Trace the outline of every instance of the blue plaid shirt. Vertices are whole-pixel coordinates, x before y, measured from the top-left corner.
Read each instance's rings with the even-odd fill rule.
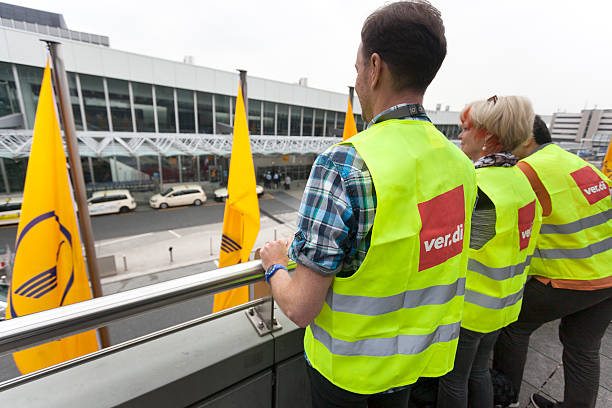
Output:
[[[370,246],[371,231],[375,215],[377,202],[376,194],[371,175],[365,163],[352,145],[335,145],[329,148],[316,159],[305,189],[299,212],[297,230],[288,255],[297,262],[323,275],[335,275],[341,277],[349,277],[358,270],[365,257]],[[406,105],[402,104],[393,107],[377,116],[369,125],[374,124],[379,116]],[[417,117],[409,117],[405,119],[431,121],[424,113]]]

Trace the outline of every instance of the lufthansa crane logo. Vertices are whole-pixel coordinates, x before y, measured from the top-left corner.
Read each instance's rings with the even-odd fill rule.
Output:
[[[56,307],[62,306],[74,282],[74,267],[72,264],[72,237],[68,229],[63,226],[54,211],[51,211],[38,216],[31,220],[21,232],[17,241],[15,252],[18,256],[21,244],[36,234],[39,229],[44,227],[49,228],[48,223],[53,223],[60,232],[62,238],[57,245],[55,260],[55,265],[44,271],[37,273],[10,293],[10,309],[11,319],[20,316],[15,309],[14,303],[12,298],[13,294],[17,296],[33,299],[40,299],[58,287],[58,278],[57,280],[58,269],[65,269],[69,266],[71,271],[70,276],[64,289],[59,303]],[[63,264],[61,260],[70,258],[70,265]],[[63,254],[70,255],[68,256],[61,256]]]

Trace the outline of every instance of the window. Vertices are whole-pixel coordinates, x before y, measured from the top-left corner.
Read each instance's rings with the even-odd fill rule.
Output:
[[[215,94],[215,119],[217,124],[221,123],[229,126],[231,125],[230,114],[230,97],[225,95],[221,95]],[[216,133],[220,133],[218,128]]]
[[[0,117],[16,113],[20,113],[20,109],[16,89],[16,85],[14,79],[11,64],[0,62]],[[19,127],[23,127],[23,123],[22,125]]]
[[[95,131],[108,131],[109,129],[107,112],[106,107],[106,102],[102,78],[94,76],[79,74],[84,106],[88,130]]]
[[[254,99],[248,99],[248,123],[249,131],[250,135],[261,135],[261,117],[262,101]]]
[[[334,133],[336,128],[335,124],[336,116],[336,112],[331,111],[327,111],[326,126],[326,136],[334,136]]]
[[[337,131],[336,136],[342,136],[344,127],[344,124],[346,113],[342,112],[337,112],[337,116],[336,125]]]
[[[312,136],[313,134],[313,109],[311,108],[303,108],[302,136]]]
[[[101,196],[90,199],[89,202],[91,204],[95,204],[102,203],[106,201],[106,197],[102,196]]]
[[[193,91],[181,89],[177,89],[177,102],[178,106],[179,128],[180,133],[196,133],[195,124],[194,101]]]
[[[289,134],[293,136],[301,136],[301,112],[302,108],[298,106],[291,106],[291,114],[290,127]]]
[[[277,104],[277,135],[281,135],[284,136],[288,135],[289,117],[289,106],[282,104]]]
[[[24,186],[25,182],[26,171],[28,162],[28,158],[22,158],[18,159],[3,159],[9,183],[9,188],[11,192],[19,191],[23,191]]]
[[[198,123],[198,133],[213,134],[213,123],[212,94],[208,93],[201,92],[197,92],[197,101]]]
[[[23,97],[24,106],[28,122],[30,128],[33,128],[35,116],[43,75],[43,70],[40,68],[18,65],[17,67],[19,80]]]
[[[181,176],[183,182],[187,182],[196,181],[197,175],[197,160],[196,156],[181,156]]]
[[[316,109],[314,113],[315,115],[315,121],[314,136],[324,136],[324,130],[323,132],[324,122],[324,116],[325,112],[322,110]]]
[[[275,104],[271,102],[265,102],[263,107],[264,111],[263,123],[264,121],[263,135],[275,135]]]
[[[155,86],[158,125],[159,133],[176,133],[174,102],[174,93],[172,88],[161,86]]]
[[[132,117],[131,113],[129,93],[128,82],[126,81],[111,79],[107,79],[107,83],[112,123],[114,131],[133,131]]]
[[[69,89],[70,97],[73,113],[75,125],[76,130],[83,130],[83,123],[81,113],[79,100],[77,87],[76,82],[76,74],[69,72],[67,73]]]
[[[162,178],[164,183],[180,182],[179,180],[178,156],[173,156],[169,157],[162,157]]]
[[[136,127],[138,132],[155,132],[155,126],[153,104],[152,89],[151,85],[147,84],[133,82],[132,85],[134,101],[134,108],[136,120]]]

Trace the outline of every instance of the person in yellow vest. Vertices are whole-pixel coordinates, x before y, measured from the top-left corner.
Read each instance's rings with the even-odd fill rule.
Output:
[[[612,318],[612,203],[609,189],[612,184],[600,171],[577,156],[552,143],[549,131],[540,117],[536,117],[532,137],[514,151],[522,159],[517,166],[528,178],[543,208],[543,219],[529,273],[535,276],[525,286],[522,310],[517,321],[502,330],[494,350],[494,368],[507,374],[519,394],[531,333],[543,324],[560,318],[559,337],[563,345],[563,366],[565,382],[564,402],[557,403],[537,394],[532,395],[532,401],[537,408],[562,407],[595,407],[598,390],[600,370],[599,351],[601,340]]]
[[[458,347],[453,370],[441,378],[439,382],[437,408],[468,408],[468,394],[471,408],[493,408],[493,389],[489,368],[489,359],[500,329],[517,319],[519,314],[529,261],[533,252],[542,217],[542,210],[526,177],[515,166],[519,159],[510,152],[530,137],[534,114],[531,104],[527,98],[514,96],[501,97],[494,96],[488,100],[471,103],[462,112],[460,116],[462,131],[460,135],[462,151],[474,162],[477,177],[478,197],[472,218],[468,267],[466,279],[465,302]]]
[[[460,329],[471,215],[476,195],[475,169],[468,158],[432,125],[421,104],[426,89],[435,76],[446,54],[444,27],[438,10],[425,1],[391,3],[377,10],[367,18],[363,26],[356,62],[357,77],[355,86],[368,129],[327,150],[316,159],[304,193],[298,219],[298,230],[290,247],[281,241],[267,243],[260,255],[275,299],[288,318],[306,329],[304,343],[314,407],[407,407],[411,385],[421,376],[439,377],[452,369]],[[298,266],[292,278],[287,272],[287,250]]]

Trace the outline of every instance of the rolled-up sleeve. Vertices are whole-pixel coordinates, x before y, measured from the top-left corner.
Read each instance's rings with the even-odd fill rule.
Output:
[[[297,230],[289,251],[289,256],[297,262],[309,268],[322,275],[331,276],[340,271],[347,249],[346,241],[349,234],[349,227],[347,223],[353,216],[344,181],[341,173],[330,157],[329,151],[319,156],[314,164],[304,192],[299,212]]]

